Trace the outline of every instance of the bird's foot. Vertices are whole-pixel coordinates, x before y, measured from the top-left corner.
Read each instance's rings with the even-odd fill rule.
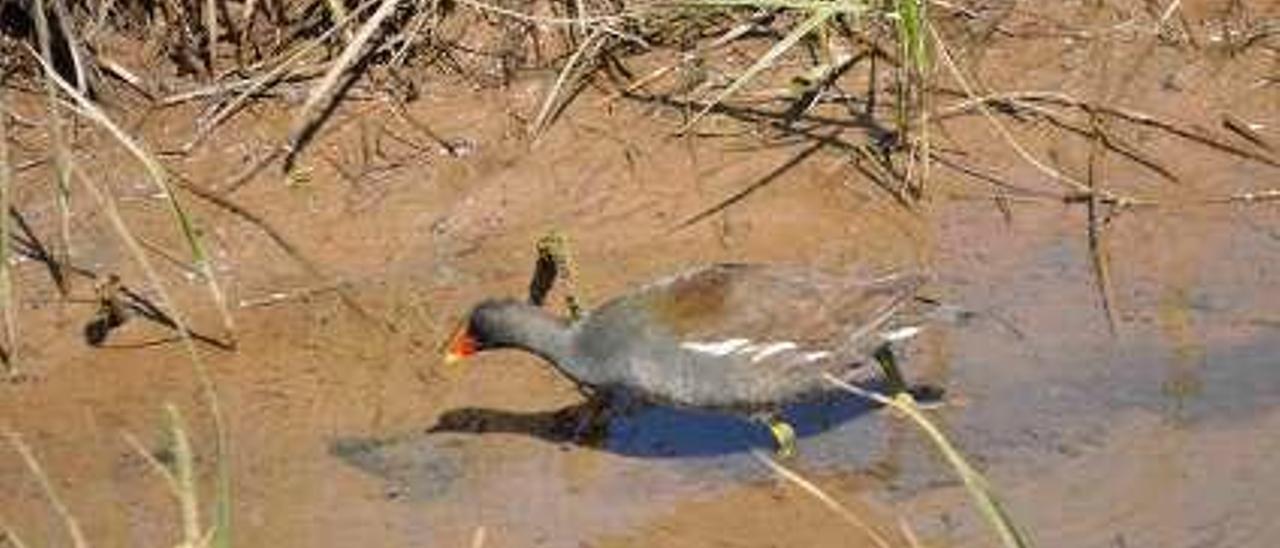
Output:
[[[540,238],[537,244],[538,259],[530,286],[530,302],[538,306],[543,306],[547,294],[558,278],[563,280],[565,287],[565,302],[571,320],[577,321],[582,315],[582,308],[575,288],[575,267],[566,237],[558,232],[553,231]]]
[[[796,453],[796,435],[793,427],[776,415],[771,415],[762,419],[768,428],[777,445],[775,453],[778,458],[784,459],[791,458]]]
[[[946,390],[942,387],[930,384],[920,383],[909,386],[903,394],[910,395],[914,404],[919,408],[928,410],[933,409],[939,409],[947,405]]]
[[[568,441],[576,445],[594,446],[599,444],[607,438],[609,426],[612,420],[612,412],[607,403],[598,399],[592,398],[576,409],[576,420]]]

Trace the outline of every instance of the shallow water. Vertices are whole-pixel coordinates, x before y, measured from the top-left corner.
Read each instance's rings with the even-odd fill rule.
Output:
[[[573,387],[536,359],[510,352],[485,354],[458,371],[439,365],[439,346],[473,300],[525,291],[536,239],[553,228],[569,235],[577,261],[576,288],[588,304],[689,265],[721,260],[781,261],[835,267],[928,266],[937,276],[927,293],[978,316],[964,325],[940,324],[904,349],[901,364],[908,377],[947,388],[946,404],[931,413],[994,486],[1040,547],[1271,547],[1280,534],[1270,512],[1280,504],[1280,315],[1280,215],[1274,202],[1204,206],[1199,198],[1275,187],[1277,170],[1138,129],[1120,131],[1183,176],[1179,187],[1123,162],[1108,171],[1118,190],[1161,200],[1162,207],[1118,212],[1106,226],[1115,333],[1101,307],[1082,205],[1012,202],[1006,216],[987,186],[938,167],[930,200],[911,212],[859,177],[842,153],[823,151],[732,206],[687,227],[680,226],[790,161],[803,146],[755,148],[755,139],[691,141],[668,138],[677,115],[625,102],[606,114],[584,98],[535,147],[520,139],[522,124],[493,112],[537,109],[536,79],[512,90],[425,99],[412,107],[440,133],[476,144],[466,158],[392,149],[403,165],[355,186],[332,167],[352,160],[352,145],[380,134],[367,112],[341,112],[334,131],[319,141],[309,184],[290,187],[264,178],[235,194],[321,266],[326,279],[318,282],[247,222],[202,208],[233,303],[286,294],[277,304],[241,306],[239,352],[205,350],[228,418],[238,546],[465,546],[483,529],[487,546],[872,546],[861,532],[773,474],[748,450],[772,447],[765,429],[739,418],[652,408],[617,421],[601,444],[573,444],[564,411],[581,402]],[[0,386],[0,425],[23,433],[95,545],[159,545],[177,536],[177,518],[162,481],[120,436],[131,432],[153,451],[164,447],[163,404],[176,402],[191,422],[204,494],[212,493],[213,433],[189,363],[174,345],[150,344],[167,332],[135,321],[112,335],[108,348],[90,348],[78,338],[92,305],[59,303],[42,270],[27,262],[19,267],[28,380]],[[849,396],[789,410],[801,436],[793,467],[893,539],[901,518],[930,546],[991,546],[993,540],[951,471],[910,423]],[[1264,50],[1228,59],[1170,46],[1157,49],[1122,103],[1212,129],[1223,110],[1260,123],[1273,141],[1280,124],[1276,87],[1257,84],[1275,60]],[[985,74],[1002,89],[1079,89],[1093,82],[1076,39],[1047,32],[1036,18],[987,51]],[[61,523],[13,452],[0,451],[0,518],[33,547],[66,544]],[[944,139],[1017,184],[1053,188],[976,120],[950,122]],[[242,120],[188,162],[216,181],[239,167],[228,160],[271,121]],[[82,262],[139,280],[98,215],[86,212]],[[1083,172],[1086,145],[1029,124],[1018,135],[1062,171]],[[202,330],[218,325],[201,287],[174,269],[165,272]],[[160,243],[173,236],[166,212],[138,197],[125,207],[142,232]],[[150,118],[157,142],[190,122],[192,113],[174,109]],[[325,287],[339,279],[376,321],[360,317]],[[36,194],[33,223],[55,231],[52,204]],[[1201,3],[1190,2],[1188,14],[1212,22]],[[1138,44],[1120,41],[1114,54],[1123,60]],[[102,152],[102,173],[125,161]]]

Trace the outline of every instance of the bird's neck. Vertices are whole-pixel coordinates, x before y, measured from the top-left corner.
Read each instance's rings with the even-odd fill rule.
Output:
[[[571,362],[573,352],[572,337],[573,329],[566,321],[547,312],[541,308],[531,305],[522,304],[506,315],[500,338],[496,342],[500,346],[512,347],[527,351],[545,359],[562,370]]]

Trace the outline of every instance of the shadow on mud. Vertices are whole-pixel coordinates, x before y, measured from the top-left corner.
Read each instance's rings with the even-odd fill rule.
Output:
[[[742,416],[650,406],[637,408],[626,414],[608,414],[606,420],[590,420],[597,406],[584,402],[553,410],[530,412],[520,412],[483,408],[458,408],[443,413],[435,424],[423,431],[371,438],[337,438],[330,445],[330,453],[356,467],[379,476],[430,476],[428,483],[435,484],[449,475],[448,454],[458,453],[463,442],[459,435],[515,434],[539,439],[566,447],[580,447],[638,458],[705,458],[744,452],[753,448],[772,449],[775,442],[761,423]],[[878,407],[852,395],[833,393],[815,401],[794,404],[784,408],[783,416],[794,428],[799,439],[821,434],[874,410]],[[874,384],[867,387],[879,390],[884,388]]]
[[[741,416],[654,406],[647,406],[622,415],[616,415],[602,421],[592,421],[590,415],[595,407],[588,402],[545,412],[517,412],[480,408],[461,408],[448,411],[425,433],[429,436],[448,434],[481,434],[504,433],[531,436],[553,443],[571,445],[640,458],[710,457],[741,452],[756,448],[771,448],[774,442],[762,423]],[[872,410],[874,406],[849,396],[831,395],[824,400],[788,406],[783,414],[801,438],[822,433]]]

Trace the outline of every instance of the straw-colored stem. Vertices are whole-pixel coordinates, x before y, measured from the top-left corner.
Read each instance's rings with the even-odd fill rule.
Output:
[[[703,117],[724,100],[738,91],[750,81],[763,71],[773,65],[776,60],[801,40],[841,11],[823,3],[811,8],[811,15],[799,24],[786,36],[777,42],[773,47],[760,57],[741,75],[719,93],[690,119],[679,132],[682,133],[690,131]]]
[[[992,491],[986,479],[973,468],[935,424],[922,414],[909,392],[902,392],[891,398],[883,394],[855,386],[827,373],[823,377],[833,385],[847,392],[893,408],[908,417],[920,427],[934,443],[947,461],[961,478],[967,490],[984,517],[996,532],[1003,546],[1007,548],[1026,548],[1032,546],[1031,542],[1014,524]]]
[[[174,458],[175,486],[182,517],[183,545],[192,548],[200,545],[201,536],[199,520],[198,493],[194,472],[194,458],[185,423],[177,407],[172,404],[165,404],[169,419],[170,433]]]
[[[346,28],[355,21],[357,16],[378,3],[374,0],[368,0],[353,10],[347,18],[338,22],[319,36],[295,49],[292,53],[287,54],[275,66],[249,81],[236,96],[211,114],[198,122],[198,130],[191,140],[180,148],[185,151],[189,151],[200,145],[212,132],[212,130],[241,108],[255,95],[270,85],[281,80],[308,54],[319,49],[336,33]],[[246,22],[245,30],[252,26]]]
[[[174,324],[179,333],[188,357],[194,368],[214,424],[218,467],[218,487],[216,520],[213,539],[214,546],[229,546],[230,521],[230,448],[223,415],[214,383],[196,347],[184,315],[178,307],[142,246],[129,229],[119,211],[114,197],[98,187],[96,183],[78,171],[74,173],[106,215],[118,235],[140,266],[167,309]]]
[[[1044,163],[1027,150],[997,118],[983,102],[973,103],[991,126],[1001,137],[1023,160],[1042,173],[1071,190],[1086,196],[1093,191],[1087,185]],[[930,26],[926,28],[936,44],[936,50],[939,57],[968,96],[974,98],[979,97],[969,80],[954,62],[944,41],[934,27]]]
[[[785,467],[763,452],[758,450],[752,450],[753,455],[776,473],[804,490],[829,509],[860,530],[879,548],[890,548],[890,544],[863,520],[820,488],[797,473]]]
[[[7,129],[8,125],[8,115],[5,108],[5,89],[0,85],[0,308],[4,325],[4,362],[5,374],[11,376],[18,373],[18,340],[16,318],[16,306],[10,261],[12,255],[11,242],[11,221],[10,217],[12,178],[10,164]]]
[[[291,131],[287,143],[289,150],[289,162],[297,154],[307,136],[324,117],[315,113],[325,111],[327,107],[338,95],[340,80],[364,53],[367,45],[381,27],[383,22],[393,14],[400,0],[381,0],[379,7],[357,31],[320,81],[312,90],[307,99],[294,117]]]
[[[58,98],[58,90],[53,69],[46,69],[45,89],[47,97],[48,125],[48,133],[54,161],[56,189],[55,193],[60,225],[60,245],[55,252],[55,259],[62,264],[68,264],[72,255],[71,235],[70,186],[70,168],[71,158]],[[46,11],[44,0],[35,0],[32,12],[35,23],[41,63],[47,67],[51,67],[52,59],[52,38]],[[58,288],[64,293],[69,289],[65,285]]]
[[[6,524],[0,523],[0,531],[3,535],[0,538],[0,544],[6,543],[14,548],[27,548],[27,545],[16,532]]]
[[[562,104],[561,99],[566,94],[562,92],[587,55],[588,50],[595,48],[603,42],[604,35],[600,33],[592,33],[584,39],[580,45],[566,61],[564,66],[559,72],[555,81],[544,99],[538,114],[531,127],[531,133],[536,136],[543,132]]]
[[[486,529],[482,524],[481,526],[477,526],[473,533],[471,545],[471,548],[483,548],[486,542]]]
[[[203,9],[203,22],[207,41],[206,50],[206,60],[210,74],[214,76],[218,74],[217,66],[218,62],[217,57],[217,45],[220,32],[218,17],[217,0],[206,0]]]
[[[30,447],[24,442],[18,433],[6,429],[5,434],[10,444],[18,453],[39,484],[54,510],[62,519],[72,540],[72,545],[77,548],[87,548],[89,545],[75,517],[54,490],[51,481],[41,466]]]
[[[102,126],[142,164],[151,180],[161,192],[182,232],[194,261],[200,270],[208,289],[221,316],[226,333],[234,345],[235,325],[229,311],[224,294],[214,275],[212,263],[204,249],[194,225],[170,185],[166,171],[155,157],[93,103],[63,80],[43,59],[39,59],[48,80],[54,83],[65,93],[72,98],[78,108],[77,112]],[[69,161],[68,170],[75,171],[77,166]],[[172,310],[176,320],[178,310]],[[184,324],[181,331],[187,332]],[[172,304],[171,299],[165,304]]]

